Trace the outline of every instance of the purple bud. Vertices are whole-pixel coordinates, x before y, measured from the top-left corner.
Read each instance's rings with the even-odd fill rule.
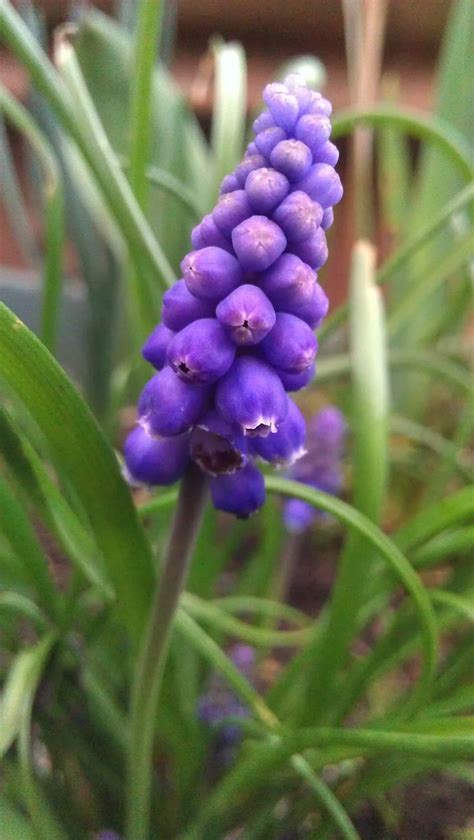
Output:
[[[203,318],[189,324],[174,336],[168,347],[167,356],[169,363],[179,378],[186,382],[201,384],[212,383],[216,381],[230,368],[235,356],[235,346],[222,325],[216,318]]]
[[[121,836],[115,831],[108,829],[99,832],[96,836],[96,840],[121,840]]]
[[[322,455],[326,454],[329,450],[333,453],[342,454],[347,430],[347,423],[341,411],[335,406],[329,405],[319,411],[317,415],[310,420],[309,427],[309,433],[311,441],[311,448],[320,450]]]
[[[251,155],[246,155],[241,163],[236,167],[235,173],[239,186],[238,188],[244,188],[247,177],[251,172],[262,167],[266,166],[266,159],[259,153]]]
[[[314,95],[312,91],[307,87],[304,77],[298,73],[291,73],[285,78],[284,82],[290,93],[294,95],[298,101],[299,113],[303,113],[310,103]]]
[[[296,97],[290,93],[285,85],[278,83],[271,83],[266,86],[263,92],[263,99],[268,107],[273,118],[276,124],[280,126],[286,131],[291,131],[294,127],[298,117],[299,111],[299,106]]]
[[[325,230],[329,229],[332,225],[334,221],[334,212],[332,207],[325,209],[321,223],[321,227]]]
[[[261,346],[264,355],[268,362],[275,367],[293,373],[300,373],[310,366],[314,359],[317,351],[317,341],[310,327],[301,319],[290,313],[277,313],[275,326],[266,338],[262,341]]]
[[[233,646],[230,652],[230,658],[234,664],[242,674],[246,674],[250,678],[253,667],[255,664],[255,649],[249,645],[239,643]]]
[[[305,419],[301,411],[293,401],[288,398],[288,414],[276,433],[270,435],[266,438],[256,438],[252,439],[250,446],[252,452],[267,461],[279,467],[289,467],[305,454],[306,450],[304,446],[306,433],[306,426]]]
[[[305,177],[296,185],[296,189],[306,192],[313,200],[318,202],[324,209],[339,202],[342,197],[343,191],[340,179],[333,167],[328,164],[322,163],[317,163],[312,166]]]
[[[255,215],[246,220],[236,227],[232,234],[233,247],[243,269],[247,271],[263,271],[275,262],[285,249],[287,244],[286,238],[279,227],[265,216]]]
[[[308,171],[312,163],[312,156],[308,147],[303,143],[297,140],[291,139],[279,142],[272,151],[270,157],[270,161],[273,167],[281,172],[291,181],[299,181]]]
[[[283,513],[284,524],[287,530],[291,533],[301,533],[308,529],[312,524],[317,515],[317,510],[311,505],[303,500],[292,498],[285,502]]]
[[[286,311],[289,306],[311,300],[316,280],[315,272],[294,254],[285,253],[268,269],[260,275],[260,287],[277,309]]]
[[[319,115],[330,116],[332,112],[332,106],[329,100],[321,96],[321,94],[317,92],[312,92],[311,99],[305,110],[307,114],[314,114]]]
[[[232,253],[232,247],[229,241],[217,226],[211,214],[207,214],[203,219],[199,226],[193,229],[191,236],[191,241],[196,251],[208,246],[214,246]]]
[[[255,345],[269,333],[275,322],[275,311],[269,299],[260,288],[250,284],[244,284],[236,289],[217,306],[216,313],[217,318],[227,329],[233,341],[239,345]]]
[[[264,130],[268,128],[275,127],[275,123],[272,116],[268,111],[264,111],[257,117],[253,123],[253,128],[254,134],[257,134]]]
[[[307,386],[314,378],[316,374],[315,364],[313,363],[304,372],[295,374],[280,370],[277,371],[284,388],[288,392],[296,392]]]
[[[278,126],[265,129],[255,136],[255,144],[259,153],[268,159],[275,146],[281,141],[287,139],[287,135],[285,131]]]
[[[246,518],[257,511],[265,502],[265,486],[263,476],[255,466],[249,464],[232,475],[222,475],[210,480],[210,490],[213,503],[217,509],[233,514],[240,518]]]
[[[242,281],[242,270],[237,260],[231,254],[218,247],[210,246],[197,251],[192,252],[185,257],[181,264],[181,268],[189,291],[196,296],[207,300],[218,301],[231,292]]]
[[[222,195],[212,213],[212,217],[219,230],[225,235],[230,235],[233,229],[239,224],[254,213],[251,207],[245,190],[239,188],[235,191]]]
[[[331,133],[331,124],[328,117],[310,114],[306,114],[299,119],[295,128],[295,137],[306,145],[314,156],[322,145],[326,143]]]
[[[225,194],[239,189],[239,182],[235,174],[230,174],[225,176],[221,183],[220,188],[220,195]]]
[[[278,375],[268,364],[251,356],[242,356],[237,358],[229,371],[217,384],[216,395],[216,406],[225,419],[231,424],[237,424],[243,431],[245,435],[253,436],[258,435],[264,437],[270,433],[276,431],[288,413],[288,400]]]
[[[206,300],[195,297],[188,289],[185,281],[182,279],[177,281],[170,289],[166,291],[163,297],[162,319],[164,324],[171,330],[178,331],[182,329],[194,320],[211,316],[215,313],[213,304]]]
[[[275,211],[272,218],[282,229],[289,243],[297,242],[310,236],[315,233],[323,218],[323,211],[320,205],[314,201],[305,193],[301,191],[296,191],[288,195]]]
[[[273,169],[265,167],[252,171],[248,176],[245,183],[245,191],[254,213],[268,214],[272,212],[280,203],[288,193],[289,189],[289,183],[287,178],[281,173]]]
[[[328,141],[317,150],[313,157],[314,163],[325,163],[334,167],[337,163],[339,159],[339,150],[332,142]]]
[[[297,303],[296,301],[286,307],[289,312],[306,322],[311,329],[315,329],[321,324],[322,320],[326,317],[329,306],[329,302],[326,293],[319,283],[315,282],[310,298]]]
[[[212,408],[201,419],[191,434],[190,449],[191,457],[203,471],[211,475],[231,474],[245,466],[247,462],[247,443],[240,429],[229,424]]]
[[[319,270],[325,263],[328,257],[328,248],[325,234],[323,229],[320,226],[312,235],[300,241],[291,243],[291,251],[298,256],[315,270]]]
[[[189,460],[189,433],[172,437],[160,438],[152,437],[139,424],[128,436],[124,445],[125,465],[125,475],[128,481],[133,484],[156,485],[170,485],[182,477]]]
[[[149,362],[159,371],[166,363],[166,355],[168,344],[175,333],[167,327],[164,323],[159,323],[143,345],[142,354],[145,360]]]
[[[245,154],[246,156],[250,156],[259,154],[259,152],[255,142],[252,141],[247,145]]]
[[[210,389],[202,386],[186,383],[179,379],[170,367],[165,367],[146,384],[141,394],[138,405],[139,424],[152,436],[156,435],[165,437],[179,435],[187,430],[196,423],[206,406]]]

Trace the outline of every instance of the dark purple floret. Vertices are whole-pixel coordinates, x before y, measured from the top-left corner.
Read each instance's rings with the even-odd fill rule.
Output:
[[[226,236],[230,237],[232,232],[235,227],[254,213],[249,200],[246,190],[238,189],[220,197],[216,206],[212,213],[212,217],[219,230]]]
[[[217,226],[213,218],[212,214],[207,214],[199,225],[193,229],[191,236],[192,243],[195,250],[199,250],[208,246],[215,246],[231,253],[233,253],[231,242],[221,231]]]
[[[254,454],[278,467],[289,467],[305,454],[306,423],[302,412],[292,400],[288,399],[288,414],[276,433],[264,438],[253,438],[250,443],[250,449]]]
[[[168,362],[179,378],[186,382],[198,384],[209,384],[215,382],[223,376],[231,366],[235,356],[235,344],[229,337],[226,330],[216,318],[205,318],[192,322],[173,337],[168,346],[167,355]]]
[[[289,313],[277,313],[275,325],[270,333],[261,343],[261,348],[266,360],[274,367],[292,373],[300,373],[304,371],[313,363],[317,350],[317,341],[310,327],[303,320]]]
[[[320,205],[314,201],[305,193],[301,191],[292,191],[284,200],[275,211],[272,218],[281,228],[290,244],[303,240],[315,233],[322,222],[323,216],[323,211]]]
[[[215,307],[210,301],[195,297],[188,289],[185,281],[183,279],[177,281],[170,289],[166,291],[163,297],[162,318],[163,323],[169,330],[178,331],[197,319],[209,317],[214,314]]]
[[[181,267],[185,281],[190,292],[197,297],[207,300],[218,301],[239,285],[242,279],[242,270],[237,259],[226,251],[218,247],[211,246],[189,253],[182,262]]]
[[[306,387],[315,378],[316,372],[315,365],[314,363],[301,373],[295,374],[280,370],[279,369],[278,374],[284,387],[287,392],[296,392]]]
[[[303,261],[317,271],[324,265],[328,257],[328,249],[326,237],[323,229],[320,226],[315,232],[308,237],[297,242],[291,243],[291,251]]]
[[[248,176],[245,183],[245,191],[252,209],[252,213],[266,214],[270,214],[280,203],[285,198],[289,191],[289,183],[285,175],[272,168],[265,167],[252,171]]]
[[[268,334],[274,325],[276,317],[273,305],[261,289],[251,284],[244,284],[235,290],[217,306],[216,313],[217,318],[227,330],[229,335],[237,345],[250,346],[257,344]]]
[[[217,384],[216,395],[216,406],[225,419],[232,424],[237,423],[246,436],[264,436],[276,432],[288,413],[288,400],[279,376],[269,364],[251,356],[242,356],[237,358],[229,371]]]
[[[263,271],[275,262],[285,249],[287,244],[286,238],[280,228],[264,215],[254,215],[237,226],[232,233],[233,246],[242,268],[246,271]]]
[[[231,475],[222,475],[210,480],[211,495],[214,506],[219,510],[236,515],[239,518],[246,518],[257,511],[263,504],[265,500],[265,485],[262,473],[253,465],[249,463],[243,468]]]
[[[139,424],[151,435],[164,437],[178,435],[186,431],[197,422],[207,406],[209,393],[209,388],[204,386],[186,383],[178,378],[170,367],[165,367],[150,380],[142,391],[138,405]]]
[[[158,371],[165,365],[167,356],[167,348],[171,339],[175,333],[167,327],[164,323],[160,323],[154,330],[143,346],[142,353],[144,359],[154,366]]]
[[[215,409],[209,409],[192,432],[190,444],[190,451],[191,457],[200,467],[206,473],[213,476],[224,474],[231,474],[242,468],[247,462],[247,442],[240,429],[227,423]]]
[[[151,437],[142,426],[137,426],[128,436],[124,444],[125,468],[125,474],[130,483],[138,485],[168,485],[172,484],[182,477],[189,460],[189,433],[172,437],[162,438]]]
[[[266,271],[260,275],[260,287],[272,302],[276,309],[283,311],[292,312],[292,307],[299,306],[311,300],[316,282],[315,272],[297,256],[286,252]]]
[[[313,290],[309,298],[300,302],[295,302],[290,306],[286,307],[287,311],[301,319],[313,330],[319,326],[327,314],[329,306],[329,302],[326,294],[319,283],[315,282]]]
[[[296,184],[296,188],[305,192],[315,201],[316,201],[325,209],[339,202],[342,197],[343,191],[340,179],[333,167],[325,163],[317,163],[312,166],[304,178]]]

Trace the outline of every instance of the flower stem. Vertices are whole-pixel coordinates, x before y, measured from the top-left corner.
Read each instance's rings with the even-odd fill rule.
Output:
[[[147,627],[143,639],[132,688],[128,782],[127,840],[146,840],[149,836],[150,803],[153,770],[152,757],[157,705],[172,622],[181,592],[184,586],[206,499],[206,478],[196,466],[191,466],[183,477],[167,550],[159,584],[153,598]]]

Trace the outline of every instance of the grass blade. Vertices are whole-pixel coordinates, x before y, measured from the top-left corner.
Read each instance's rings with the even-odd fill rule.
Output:
[[[215,41],[212,46],[215,68],[214,107],[211,134],[211,144],[214,157],[215,172],[212,193],[210,200],[213,204],[217,196],[220,183],[225,175],[233,171],[243,154],[247,100],[247,83],[245,54],[241,45],[236,42]]]

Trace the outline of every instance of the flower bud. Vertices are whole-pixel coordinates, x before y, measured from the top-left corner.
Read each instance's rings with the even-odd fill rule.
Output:
[[[317,153],[318,149],[326,143],[331,133],[331,125],[329,117],[310,114],[305,114],[298,121],[295,128],[295,134],[296,138],[304,143],[310,150],[313,155]]]
[[[288,413],[288,400],[278,375],[268,364],[252,356],[237,357],[227,374],[218,382],[216,390],[216,408],[230,424],[239,426],[246,436],[265,436],[276,431]]]
[[[175,333],[167,327],[164,323],[160,323],[154,330],[148,338],[142,348],[142,354],[145,360],[152,364],[158,371],[166,364],[166,358],[167,348],[171,339]]]
[[[226,298],[218,304],[216,311],[216,317],[227,329],[229,335],[236,344],[244,346],[257,344],[268,334],[274,325],[276,316],[271,302],[261,289],[251,284],[244,284],[237,288]]]
[[[252,208],[252,213],[268,214],[272,212],[280,203],[288,193],[289,189],[289,183],[287,178],[281,173],[271,168],[264,167],[250,172],[245,183],[245,192]]]
[[[312,330],[317,328],[326,316],[329,306],[329,302],[326,293],[319,283],[315,282],[311,295],[308,299],[293,302],[284,309],[304,321]]]
[[[333,167],[325,163],[317,163],[312,166],[305,177],[297,183],[296,189],[306,192],[313,200],[318,202],[322,206],[323,210],[339,202],[343,193],[342,187],[339,176],[335,171]]]
[[[304,388],[315,378],[316,372],[315,364],[313,363],[304,371],[300,373],[289,373],[285,371],[279,370],[277,372],[284,388],[288,392],[295,392]]]
[[[218,228],[211,213],[203,217],[203,221],[191,232],[191,240],[195,250],[199,250],[209,246],[214,246],[225,250],[232,253],[232,246],[229,240]]]
[[[214,307],[211,302],[195,297],[188,289],[185,281],[182,279],[175,282],[173,286],[165,292],[163,299],[162,316],[163,324],[171,330],[178,331],[182,329],[194,320],[212,316],[214,313]]]
[[[321,223],[321,227],[325,230],[329,229],[332,225],[334,221],[334,212],[332,207],[325,209]]]
[[[279,467],[289,467],[305,454],[306,450],[304,446],[306,434],[306,426],[305,419],[301,411],[293,401],[288,398],[288,413],[286,418],[275,433],[263,438],[256,437],[251,440],[250,447],[252,452],[272,464]]]
[[[253,171],[266,166],[266,160],[261,154],[257,153],[258,154],[246,155],[241,163],[236,167],[235,174],[239,184],[238,188],[244,188],[246,180],[249,174]]]
[[[219,191],[221,195],[240,189],[240,185],[235,173],[225,176],[221,183]]]
[[[231,474],[245,466],[247,462],[247,443],[240,430],[227,423],[214,409],[210,409],[202,418],[191,434],[190,449],[191,457],[205,473],[212,475]]]
[[[221,196],[217,204],[212,213],[212,217],[217,227],[224,235],[229,236],[234,228],[248,217],[252,215],[254,211],[251,207],[245,190],[239,188],[234,191]]]
[[[274,147],[281,141],[287,139],[287,135],[285,131],[277,125],[266,129],[257,134],[255,140],[255,144],[259,152],[264,158],[269,159],[271,153]]]
[[[323,218],[323,211],[320,205],[314,201],[305,193],[301,191],[295,191],[286,197],[275,211],[272,218],[280,227],[289,243],[297,242],[306,238],[315,233]]]
[[[312,156],[308,147],[303,143],[297,140],[289,139],[280,142],[274,147],[270,155],[270,161],[273,167],[281,172],[287,177],[290,182],[299,181],[308,171],[312,163]]]
[[[290,93],[285,85],[278,83],[271,83],[266,86],[263,92],[263,99],[267,106],[276,124],[289,132],[293,129],[297,120],[299,112],[299,106],[296,97]]]
[[[263,215],[254,215],[237,226],[232,233],[232,241],[235,252],[242,267],[246,271],[263,271],[275,262],[285,249],[287,244],[286,238],[280,228],[273,222]]]
[[[316,151],[313,157],[314,163],[325,163],[333,167],[336,165],[339,159],[339,151],[335,145],[332,142],[328,141]]]
[[[141,394],[138,405],[139,424],[151,435],[167,437],[181,434],[186,431],[197,422],[207,404],[209,393],[208,387],[186,383],[179,379],[170,367],[165,367],[148,381]]]
[[[270,333],[261,343],[261,349],[267,361],[275,367],[293,373],[300,373],[310,366],[314,359],[317,351],[317,341],[311,329],[303,320],[289,313],[277,313],[275,325]]]
[[[152,437],[139,424],[128,436],[124,445],[125,467],[125,475],[129,483],[141,485],[170,485],[182,477],[189,460],[189,433],[172,437],[160,438]]]
[[[230,368],[235,356],[235,345],[228,336],[225,329],[216,318],[203,318],[190,323],[174,336],[168,347],[167,354],[168,361],[178,377],[186,382],[201,384],[209,384],[215,382]]]
[[[210,480],[211,497],[214,505],[218,510],[233,514],[240,518],[246,518],[257,511],[265,502],[265,486],[263,476],[255,466],[249,464],[231,475],[222,475]]]
[[[264,111],[257,117],[253,123],[253,130],[255,134],[257,134],[268,128],[275,127],[275,123],[272,116],[268,111]]]
[[[320,226],[312,235],[307,238],[291,244],[291,252],[296,255],[315,270],[319,270],[324,264],[328,257],[328,250],[326,237],[323,229]]]
[[[307,530],[312,524],[317,514],[317,512],[311,504],[300,499],[292,498],[285,502],[283,514],[284,523],[286,528],[289,533],[301,533]]]
[[[236,258],[219,247],[210,246],[197,251],[192,252],[185,257],[181,264],[181,268],[189,291],[197,297],[208,300],[217,301],[229,294],[242,281],[242,270]]]
[[[329,100],[321,96],[321,94],[313,91],[311,99],[305,110],[306,113],[326,116],[330,116],[332,112],[332,106]]]
[[[298,257],[292,254],[284,253],[272,266],[260,275],[260,286],[263,291],[278,310],[291,311],[288,307],[300,304],[311,299],[316,281],[316,276],[313,270]]]

